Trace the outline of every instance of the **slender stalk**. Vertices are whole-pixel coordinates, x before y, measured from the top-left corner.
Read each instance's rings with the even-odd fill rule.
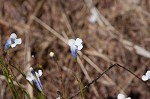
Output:
[[[83,91],[83,84],[80,77],[80,69],[79,66],[77,66],[77,61],[75,62],[75,65],[77,67],[77,77],[75,76],[76,79],[77,79],[80,89],[81,98],[84,99],[84,91]],[[76,59],[77,60],[77,59]]]
[[[17,98],[18,97],[19,98],[20,97],[17,91],[15,86],[14,85],[13,80],[15,76],[11,67],[9,67],[9,59],[6,63],[7,67],[5,68],[7,72],[8,71],[9,76],[9,80],[12,85],[12,87]]]
[[[11,85],[16,99],[20,99],[18,98],[20,97],[15,86],[13,82],[14,76],[15,78],[13,71],[11,67],[9,67],[10,59],[9,54],[9,50],[7,50],[6,53],[6,59],[7,59],[5,64],[5,68],[7,72],[8,70],[8,78],[9,82]],[[6,68],[6,66],[7,66],[7,67]]]
[[[20,74],[21,72],[21,74],[26,80],[26,75],[18,68],[17,67],[17,66],[10,64],[13,68],[15,68]],[[28,83],[33,87],[33,86],[30,81],[27,80]]]
[[[28,99],[31,99],[29,95],[25,90],[23,87],[22,89],[22,87],[16,79],[16,83],[19,85],[19,89],[20,87],[23,93],[24,91],[25,95],[26,97],[27,95]]]
[[[101,73],[98,75],[98,77],[93,80],[88,84],[85,86],[84,87],[82,90],[85,91],[87,89],[99,79],[107,72],[112,68],[116,66],[119,67],[123,68],[124,69],[133,75],[137,78],[139,79],[137,80],[139,80],[143,83],[145,84],[145,82],[131,71],[123,66],[118,64],[114,64],[110,66]],[[68,98],[71,99],[77,96],[80,92],[80,90],[78,91],[73,95]],[[150,86],[145,85],[148,87]]]
[[[0,66],[2,70],[3,74],[8,85],[12,95],[13,99],[16,99],[16,96],[14,95],[14,91],[10,84],[10,83],[9,79],[10,81],[9,74],[8,70],[7,70],[2,58],[0,58]]]
[[[83,83],[82,83],[80,78],[79,78],[73,73],[74,78],[76,79],[79,85],[81,98],[84,99],[83,87]]]
[[[26,97],[27,95],[28,99],[31,99],[29,95],[25,90],[26,89],[22,88],[22,86],[17,82],[19,81],[16,81],[20,88],[21,88],[22,92],[26,93],[25,94]]]
[[[60,74],[61,84],[61,92],[58,91],[61,98],[61,99],[65,99],[64,96],[66,96],[65,93],[65,89],[64,78],[63,78],[61,66],[58,64],[57,57],[55,56],[53,57],[52,57],[57,66],[58,70]],[[61,93],[62,93],[62,94],[61,95]]]

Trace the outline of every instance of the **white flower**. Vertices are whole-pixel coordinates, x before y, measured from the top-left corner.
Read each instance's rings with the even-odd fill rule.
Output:
[[[34,83],[37,88],[38,88],[41,92],[43,88],[40,80],[39,77],[42,76],[42,70],[38,70],[38,72],[35,72],[31,66],[30,70],[30,74],[27,76],[26,77],[27,80]]]
[[[146,81],[150,79],[150,71],[147,71],[145,76],[144,74],[142,77],[143,82],[144,81]]]
[[[60,97],[55,98],[58,99],[60,99]]]
[[[9,38],[6,42],[4,48],[5,49],[9,48],[10,47],[14,48],[17,44],[21,44],[22,42],[21,38],[18,38],[17,40],[17,35],[14,33],[12,33]]]
[[[119,95],[118,93],[117,99],[132,99],[130,97],[126,98],[125,95],[124,95],[120,93]]]
[[[54,52],[50,52],[49,55],[50,57],[54,57]]]
[[[80,50],[83,48],[82,41],[82,39],[78,38],[76,40],[72,39],[70,39],[69,38],[68,43],[70,47],[74,47],[75,49]]]
[[[31,55],[32,58],[34,58],[34,55]]]
[[[148,79],[149,78],[145,75],[143,75],[142,78],[143,81],[147,81]]]
[[[97,20],[97,16],[98,16],[96,11],[95,8],[91,8],[90,13],[91,11],[91,14],[88,19],[89,22],[94,24]]]
[[[75,58],[77,53],[77,50],[81,50],[83,48],[82,39],[78,38],[76,40],[72,39],[70,39],[68,40],[68,44],[70,47],[71,53],[73,58]]]

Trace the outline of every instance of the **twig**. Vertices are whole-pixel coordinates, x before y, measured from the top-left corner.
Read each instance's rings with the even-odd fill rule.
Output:
[[[78,58],[78,61],[77,61],[81,68],[89,83],[90,82],[92,81],[88,73],[84,67],[82,63],[80,58]],[[99,97],[99,95],[97,91],[95,86],[92,86],[92,89],[94,93],[96,96],[97,97]],[[83,90],[84,92],[84,87]]]
[[[67,44],[67,40],[66,40],[61,36],[63,35],[61,35],[53,29],[39,19],[35,16],[33,16],[33,19],[38,23],[48,30],[49,31],[54,35],[64,42],[65,43]]]
[[[62,0],[60,0],[59,5],[60,3],[60,9],[62,13],[62,16],[67,27],[70,33],[71,33],[75,36],[76,35],[73,30],[71,26],[66,13],[64,8]]]
[[[94,70],[96,70],[100,73],[104,72],[91,60],[86,56],[84,54],[83,58],[94,68],[96,69]],[[105,75],[104,74],[104,78],[108,80],[106,81],[108,81],[113,85],[115,85],[115,83],[109,76]]]
[[[122,89],[123,92],[130,84],[135,77],[136,76],[130,75],[132,76],[128,77],[127,81],[124,81],[123,85],[124,85]],[[136,75],[141,72],[141,69],[138,69],[135,73]],[[126,86],[125,84],[126,82]]]
[[[97,80],[101,78],[104,74],[112,68],[116,66],[119,67],[123,68],[124,69],[133,75],[137,78],[143,83],[145,84],[145,82],[131,71],[123,66],[118,64],[113,64],[115,65],[112,65],[109,67],[104,71],[102,72],[104,73],[100,73],[97,78],[96,78],[84,87],[83,90],[84,91],[90,87],[90,86],[96,82],[97,82]],[[79,90],[78,92],[73,95],[68,98],[71,99],[77,96],[80,92]]]
[[[109,56],[104,55],[104,54],[97,51],[91,50],[93,51],[88,50],[90,51],[86,51],[84,52],[88,55],[96,56],[101,58],[107,62],[110,63],[115,63],[115,61],[114,61],[109,58],[107,57]]]

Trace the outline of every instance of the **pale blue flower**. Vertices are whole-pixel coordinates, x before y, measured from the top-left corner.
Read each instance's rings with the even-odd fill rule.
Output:
[[[72,57],[75,58],[77,57],[77,50],[81,50],[83,48],[82,39],[78,38],[76,40],[72,39],[70,39],[68,40],[68,44],[70,47]]]
[[[21,38],[18,38],[17,40],[17,35],[14,33],[12,33],[9,38],[6,42],[4,48],[4,49],[8,49],[10,47],[14,48],[17,44],[21,44],[22,42]]]
[[[150,78],[150,71],[147,71],[145,75],[142,76],[142,80],[145,81],[149,80]]]
[[[31,66],[30,70],[30,74],[25,78],[31,82],[33,82],[33,83],[37,88],[39,90],[42,92],[43,87],[39,78],[41,75],[42,77],[42,70],[38,70],[38,72],[35,72]]]

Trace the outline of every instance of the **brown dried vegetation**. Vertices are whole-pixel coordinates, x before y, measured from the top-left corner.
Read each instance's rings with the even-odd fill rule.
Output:
[[[18,36],[22,38],[23,42],[22,44],[10,50],[10,59],[11,63],[20,65],[19,66],[25,73],[31,65],[34,68],[38,68],[38,64],[42,65],[43,69],[43,76],[41,77],[41,81],[44,87],[44,91],[48,99],[53,99],[57,97],[56,91],[61,90],[60,83],[61,85],[60,75],[56,65],[55,61],[49,57],[49,52],[53,51],[58,59],[58,63],[62,68],[62,72],[65,82],[65,90],[67,97],[79,90],[79,86],[77,82],[74,78],[72,72],[77,73],[77,66],[81,67],[80,74],[84,85],[86,85],[88,82],[97,77],[98,73],[104,70],[109,66],[114,63],[121,64],[132,71],[140,77],[144,74],[146,70],[150,69],[150,57],[146,57],[142,55],[137,52],[138,48],[134,46],[139,46],[143,48],[148,51],[150,51],[150,1],[148,0],[93,0],[93,5],[91,0],[21,0],[0,0],[0,44],[1,48],[0,55],[4,57],[3,47],[7,38],[9,37],[10,33],[15,32]],[[120,68],[115,67],[108,72],[94,84],[85,92],[85,99],[116,99],[117,94],[121,91],[125,92],[129,96],[133,99],[149,99],[150,93],[140,81],[132,75],[126,71]],[[68,38],[77,38],[77,37],[81,38],[84,43],[84,47],[81,54],[80,52],[78,60],[81,60],[78,65],[75,65],[71,57],[68,45],[65,43]],[[10,99],[11,95],[3,78],[2,73],[0,76],[0,99]],[[98,21],[94,24],[89,23],[88,18],[90,15],[90,9],[95,6],[99,14]],[[22,84],[26,86],[26,82],[20,75],[17,71],[15,71],[16,79]],[[74,99],[78,99],[81,97],[79,95]],[[35,57],[31,57],[32,54]],[[51,30],[54,29],[55,31]]]

